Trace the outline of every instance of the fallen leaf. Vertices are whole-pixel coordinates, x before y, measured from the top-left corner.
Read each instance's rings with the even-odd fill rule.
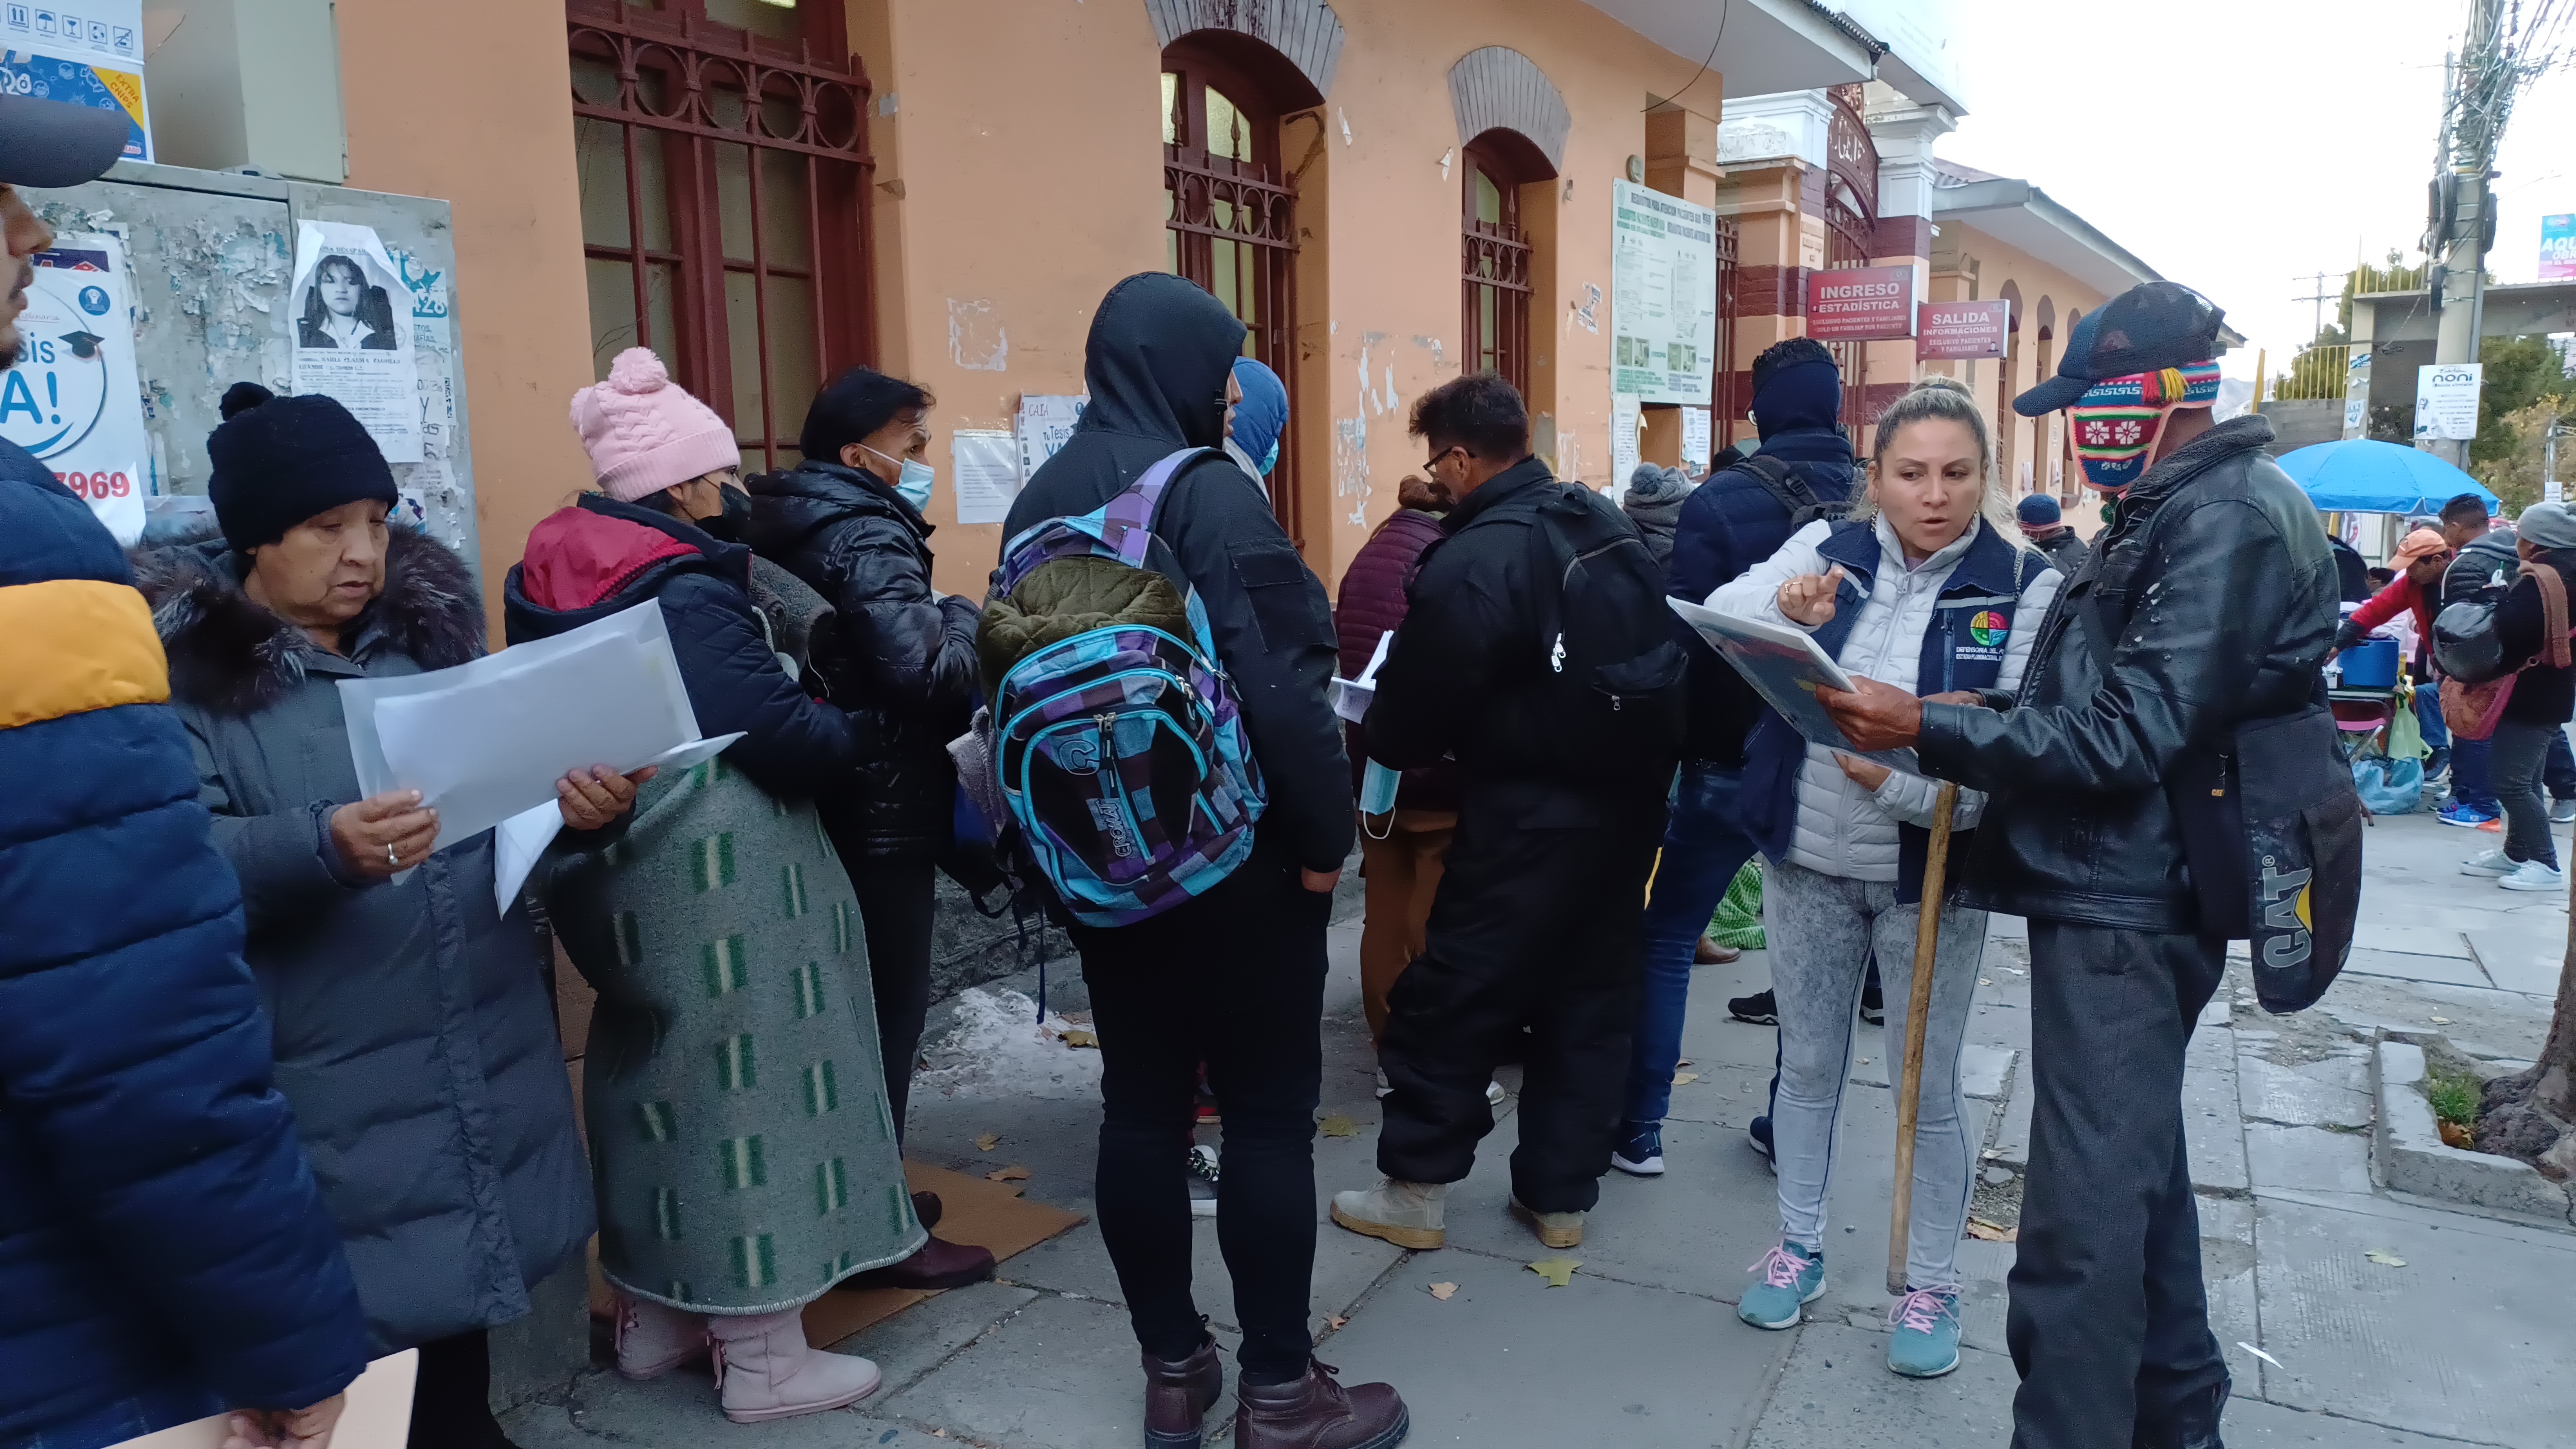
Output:
[[[2451,1024],[2451,1019],[2443,1016],[2436,1015],[2428,1018],[2431,1023],[2436,1024]]]
[[[2368,1261],[2382,1266],[2393,1267],[2405,1267],[2407,1261],[2388,1250],[2381,1248],[2372,1248],[2365,1251],[2365,1256]]]
[[[1352,1117],[1341,1114],[1333,1114],[1320,1119],[1319,1130],[1323,1136],[1337,1138],[1350,1138],[1359,1135],[1360,1128]]]
[[[1096,1034],[1088,1030],[1074,1029],[1061,1032],[1061,1038],[1068,1047],[1098,1049],[1098,1040]]]
[[[2445,1145],[2460,1149],[2471,1149],[2475,1138],[2467,1128],[2455,1122],[2443,1121],[2438,1124],[2438,1131],[2441,1139]]]
[[[1024,1181],[1030,1179],[1032,1175],[1030,1168],[1019,1165],[1011,1165],[986,1174],[988,1180],[996,1182]]]
[[[1557,1257],[1530,1262],[1526,1265],[1529,1270],[1540,1275],[1550,1288],[1570,1286],[1570,1278],[1580,1265],[1579,1260]]]
[[[1978,985],[1983,986],[1990,986],[1994,984],[1992,978],[1986,977],[1980,977],[1978,980]]]
[[[978,1151],[988,1153],[998,1146],[1000,1141],[998,1134],[988,1132],[978,1136],[975,1140],[975,1145]]]
[[[1457,1292],[1457,1284],[1446,1282],[1430,1284],[1428,1292],[1437,1300],[1446,1301],[1452,1297]]]
[[[1861,1057],[1857,1059],[1857,1065],[1869,1065],[1873,1060],[1873,1058],[1867,1057]]]
[[[1966,1232],[1969,1237],[1982,1241],[2013,1243],[2018,1241],[2018,1230],[1972,1216],[1967,1223]]]
[[[1687,1067],[1693,1065],[1692,1059],[1682,1058],[1676,1062],[1676,1067]]]
[[[1347,1326],[1348,1319],[1342,1315],[1326,1314],[1325,1318],[1328,1325],[1331,1329],[1337,1330]]]
[[[1677,1086],[1686,1085],[1699,1080],[1699,1074],[1687,1072],[1677,1072],[1672,1079],[1672,1085]]]
[[[1981,1159],[1990,1161],[1998,1160],[2001,1156],[1999,1149],[1986,1149],[1981,1152]]]
[[[2278,1359],[2261,1349],[2249,1343],[2240,1341],[2237,1346],[2252,1355],[2277,1368],[2285,1368]]]

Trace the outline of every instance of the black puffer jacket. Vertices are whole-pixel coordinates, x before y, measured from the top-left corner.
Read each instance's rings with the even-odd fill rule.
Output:
[[[1310,870],[1339,869],[1354,839],[1354,803],[1339,723],[1324,695],[1338,655],[1329,597],[1282,530],[1260,485],[1221,451],[1196,461],[1171,481],[1152,522],[1205,609],[1220,661],[1231,679],[1269,799],[1256,835]],[[1216,448],[1222,442],[1222,394],[1245,331],[1209,293],[1173,275],[1147,272],[1123,280],[1104,298],[1086,341],[1085,380],[1091,400],[1072,439],[1029,479],[1007,515],[1005,539],[1049,518],[1085,515],[1120,493],[1159,460],[1186,447]]]
[[[532,529],[524,558],[505,577],[504,623],[507,641],[513,645],[570,631],[650,599],[658,601],[698,727],[707,738],[741,731],[746,737],[727,749],[724,758],[772,795],[805,799],[843,786],[866,736],[865,723],[805,693],[783,668],[749,590],[750,548],[720,541],[665,514],[595,494],[583,494],[576,507],[559,510]]]
[[[2034,918],[2165,933],[2198,929],[2179,826],[2162,784],[2179,758],[2214,747],[2243,722],[2295,713],[2313,700],[2338,620],[2337,568],[2309,500],[2261,450],[2274,436],[2270,421],[2251,416],[2219,425],[2156,464],[2129,490],[2084,567],[2063,591],[2042,629],[2015,708],[1926,704],[1919,753],[1929,772],[1991,794],[1966,870],[1964,895],[1972,906]],[[2118,644],[2107,680],[2076,610],[2097,594]],[[2143,557],[2149,520],[2178,509],[2155,528],[2155,556]]]
[[[969,726],[977,674],[975,603],[957,596],[938,597],[931,587],[930,524],[894,491],[867,472],[811,460],[793,471],[760,475],[747,484],[754,503],[745,542],[819,593],[836,611],[834,639],[816,658],[834,703],[873,720],[874,744],[861,752],[854,789],[820,801],[841,853],[877,859],[933,859],[946,849],[951,833],[955,777],[945,746]]]

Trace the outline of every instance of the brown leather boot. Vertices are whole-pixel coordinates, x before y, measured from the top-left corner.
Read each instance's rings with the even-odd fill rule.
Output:
[[[905,1260],[844,1279],[836,1286],[854,1290],[892,1287],[920,1291],[932,1291],[957,1288],[992,1278],[997,1263],[994,1255],[986,1248],[950,1242],[931,1236],[923,1248]]]
[[[1147,1351],[1141,1355],[1146,1381],[1145,1441],[1149,1449],[1201,1449],[1203,1418],[1222,1392],[1223,1375],[1214,1338],[1204,1336],[1198,1348],[1183,1360],[1164,1360]]]
[[[1233,1440],[1238,1449],[1391,1449],[1404,1441],[1409,1429],[1409,1412],[1391,1385],[1370,1382],[1345,1390],[1333,1376],[1338,1370],[1312,1360],[1304,1378],[1285,1385],[1264,1386],[1238,1382],[1239,1405]]]

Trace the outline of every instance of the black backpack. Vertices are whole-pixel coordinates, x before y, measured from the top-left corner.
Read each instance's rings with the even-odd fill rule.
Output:
[[[1818,519],[1841,516],[1843,507],[1820,500],[1802,476],[1780,459],[1756,454],[1732,466],[1750,475],[1787,510],[1792,534]]]
[[[1565,743],[1572,774],[1603,784],[1643,783],[1662,791],[1679,756],[1684,721],[1686,652],[1675,637],[1664,600],[1663,574],[1633,524],[1606,499],[1584,487],[1558,484],[1542,491],[1529,511],[1533,574],[1556,585],[1539,591],[1537,606],[1546,683],[1543,726]]]

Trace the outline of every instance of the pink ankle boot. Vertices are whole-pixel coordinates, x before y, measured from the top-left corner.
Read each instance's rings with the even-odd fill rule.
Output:
[[[711,1316],[706,1320],[714,1342],[716,1376],[725,1417],[736,1423],[756,1423],[845,1407],[872,1395],[881,1385],[880,1369],[868,1359],[813,1350],[807,1343],[797,1310],[754,1316]]]
[[[618,1373],[631,1380],[645,1380],[709,1356],[710,1344],[706,1318],[619,1292],[615,1334]]]

